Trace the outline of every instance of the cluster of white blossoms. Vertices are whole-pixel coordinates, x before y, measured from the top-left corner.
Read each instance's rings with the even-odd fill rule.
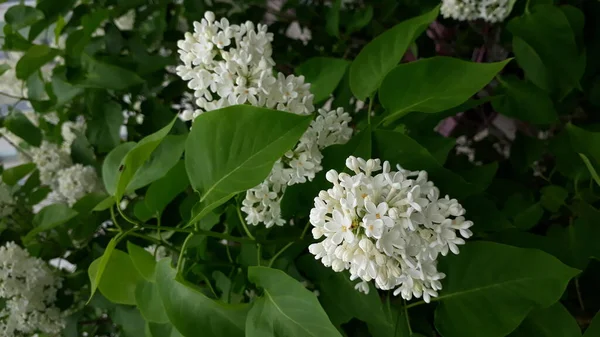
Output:
[[[288,152],[279,160],[275,164],[266,180],[259,185],[247,191],[241,210],[247,214],[246,221],[254,226],[264,222],[267,228],[277,225],[281,226],[285,224],[285,220],[281,216],[281,200],[287,186],[303,183],[310,181],[322,170],[321,161],[323,157],[321,150],[331,145],[345,143],[351,138],[352,130],[348,125],[351,120],[349,115],[341,108],[329,112],[320,108],[317,117],[311,124],[294,149]]]
[[[5,183],[0,180],[0,218],[8,216],[14,211],[15,202],[13,198],[9,187]]]
[[[57,291],[61,286],[61,279],[57,277],[43,260],[29,256],[28,252],[10,241],[0,248],[0,300],[3,304],[0,310],[0,335],[6,337],[21,336],[26,335],[30,336],[36,333],[42,333],[53,336],[60,334],[64,326],[64,320],[59,309],[54,306]]]
[[[368,293],[368,282],[374,280],[377,288],[384,290],[394,289],[394,295],[400,294],[405,299],[422,298],[427,302],[438,295],[437,291],[441,289],[441,280],[446,276],[437,270],[437,259],[439,255],[446,256],[449,251],[455,254],[459,253],[458,245],[465,244],[464,238],[469,238],[473,233],[468,229],[474,224],[463,217],[465,211],[457,201],[448,197],[440,198],[439,191],[428,179],[425,171],[410,171],[397,167],[398,171],[391,171],[389,162],[384,162],[382,168],[380,160],[349,157],[345,164],[355,174],[339,173],[334,170],[327,172],[326,178],[333,184],[333,188],[320,192],[310,213],[310,222],[314,227],[312,231],[314,238],[323,240],[310,246],[309,251],[326,266],[337,272],[349,269],[352,280],[361,279],[355,289]]]
[[[186,33],[185,39],[178,42],[179,52],[183,64],[177,67],[176,72],[184,80],[189,81],[188,86],[193,90],[197,109],[185,108],[181,115],[182,120],[191,120],[204,112],[238,104],[249,104],[304,115],[314,113],[313,96],[310,92],[310,84],[304,82],[304,76],[285,75],[281,73],[275,74],[271,42],[274,34],[268,32],[265,25],[255,25],[249,21],[241,25],[230,25],[227,19],[216,20],[213,12],[206,12],[202,21],[194,23],[194,33]],[[286,224],[281,215],[280,202],[287,186],[310,181],[321,169],[322,149],[330,145],[346,143],[351,138],[350,116],[343,109],[327,110],[320,109],[317,116],[294,149],[285,154],[274,166],[269,176],[264,182],[247,192],[242,209],[247,214],[246,221],[251,224],[256,225],[263,223],[268,227]]]
[[[192,120],[201,113],[233,105],[246,103],[256,106],[271,108],[298,114],[308,114],[314,112],[313,97],[309,92],[310,85],[305,83],[303,76],[285,75],[281,73],[274,75],[271,43],[274,34],[267,32],[267,26],[261,24],[255,25],[250,20],[241,25],[230,25],[226,17],[216,22],[214,13],[206,12],[201,22],[194,22],[194,33],[186,32],[184,40],[178,41],[179,53],[183,64],[176,68],[176,72],[183,80],[188,81],[188,87],[193,90],[198,109],[194,111],[187,110],[180,116],[184,120]]]
[[[443,17],[463,21],[471,21],[480,19],[492,23],[501,22],[510,14],[511,8],[511,0],[443,0],[440,10]]]
[[[40,147],[31,149],[32,160],[36,165],[40,173],[40,182],[52,188],[52,192],[49,196],[50,202],[66,202],[69,206],[73,206],[79,199],[89,193],[101,190],[101,184],[96,172],[92,166],[85,166],[81,164],[73,164],[71,160],[70,155],[64,144],[60,146],[47,141],[43,141]],[[65,138],[65,142],[69,141]]]
[[[64,122],[61,126],[61,135],[63,139],[62,148],[66,153],[70,154],[71,150],[71,146],[78,136],[80,134],[84,134],[87,127],[85,119],[81,116],[75,121],[68,121]]]

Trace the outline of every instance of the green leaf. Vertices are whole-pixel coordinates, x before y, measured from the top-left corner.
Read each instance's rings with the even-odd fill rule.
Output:
[[[115,195],[118,201],[120,200],[134,176],[151,156],[153,152],[160,144],[170,131],[177,118],[176,116],[170,123],[158,131],[144,138],[138,143],[126,154],[121,163],[122,169],[118,177]],[[160,168],[160,164],[155,166]],[[154,169],[153,167],[148,170]]]
[[[462,104],[487,85],[510,60],[494,63],[476,63],[448,57],[433,57],[399,65],[388,73],[381,85],[379,97],[382,104],[389,114],[384,119],[384,123],[389,123],[412,111],[431,113],[440,112]]]
[[[11,66],[5,63],[1,64],[0,65],[0,76],[1,76],[7,71],[11,69]]]
[[[569,137],[573,152],[579,153],[580,159],[582,154],[588,159],[589,165],[584,160],[584,164],[589,168],[590,166],[593,168],[600,164],[600,132],[594,132],[586,130],[570,123],[566,125],[566,131]],[[575,158],[578,156],[572,156]]]
[[[598,312],[594,317],[584,334],[583,337],[600,337],[600,312]]]
[[[333,4],[327,11],[325,31],[330,35],[334,37],[339,37],[339,31],[340,11],[342,0],[334,0]]]
[[[119,337],[140,337],[140,332],[144,331],[145,326],[145,322],[140,313],[135,307],[122,306],[117,306],[113,312],[109,312],[109,315],[116,325],[120,326],[120,330]]]
[[[154,257],[149,252],[138,246],[130,242],[127,242],[127,247],[129,255],[135,267],[141,276],[145,279],[152,282],[155,281],[155,273],[156,261]]]
[[[547,92],[528,82],[519,80],[513,77],[508,77],[499,80],[505,90],[505,94],[492,101],[492,105],[496,110],[504,115],[527,122],[544,125],[557,121],[558,116],[553,103]]]
[[[140,280],[135,289],[135,299],[140,312],[146,321],[157,323],[168,323],[169,321],[161,299],[157,284],[146,280]]]
[[[33,163],[28,163],[20,165],[11,168],[5,169],[2,173],[2,181],[8,185],[12,186],[18,183],[22,179],[36,169],[36,165]]]
[[[544,210],[540,204],[541,203],[535,203],[519,213],[514,217],[514,223],[515,227],[525,230],[530,229],[537,225],[539,221],[543,216]]]
[[[262,288],[264,292],[263,296],[254,301],[246,321],[246,337],[287,336],[291,337],[296,336],[301,337],[310,336],[319,337],[342,336],[328,319],[327,315],[319,303],[315,295],[297,281],[281,271],[265,267],[251,266],[248,270],[248,279],[253,283]]]
[[[600,177],[597,172],[593,165],[587,156],[581,153],[579,153],[579,155],[590,173],[596,184],[600,186]]]
[[[540,88],[548,92],[553,92],[553,83],[554,79],[547,69],[542,60],[535,50],[526,42],[517,36],[514,36],[512,41],[513,49],[518,65],[522,68],[525,73],[525,78],[533,83]]]
[[[443,289],[437,299],[440,303],[435,313],[435,324],[438,331],[445,337],[467,337],[474,336],[498,337],[505,336],[516,328],[534,308],[547,307],[559,300],[569,282],[569,280],[580,272],[563,264],[557,259],[539,250],[518,248],[490,242],[472,242],[462,247],[459,255],[448,256],[440,261],[440,271],[448,275],[443,281]]]
[[[21,58],[18,62],[16,66],[16,75],[18,79],[25,80],[44,65],[49,62],[53,60],[58,54],[58,50],[53,49],[46,45],[35,45],[30,48],[27,51]]]
[[[393,329],[392,324],[393,320],[389,320],[384,310],[382,302],[375,287],[371,284],[369,294],[363,294],[355,289],[355,285],[359,281],[351,281],[349,273],[345,272],[335,272],[331,269],[326,267],[312,256],[307,255],[300,258],[298,267],[318,286],[320,293],[318,298],[334,325],[338,326],[347,322],[352,318],[356,318],[371,325],[380,326],[384,330],[386,325],[390,325],[388,329]]]
[[[134,72],[117,66],[97,61],[87,54],[83,54],[82,59],[86,72],[85,77],[77,81],[76,84],[82,87],[89,88],[93,88],[119,90],[124,90],[130,87],[144,83],[145,81]]]
[[[74,163],[80,163],[84,165],[95,166],[96,164],[96,159],[93,147],[85,136],[77,131],[73,132],[78,135],[77,136],[71,145],[71,157]]]
[[[551,243],[547,251],[557,257],[564,263],[581,270],[585,270],[591,257],[600,257],[600,248],[597,244],[596,239],[600,234],[600,226],[597,226],[597,218],[589,219],[578,218],[572,224],[565,227],[556,225],[552,226],[547,232],[546,237]]]
[[[67,222],[79,214],[78,213],[65,204],[57,203],[45,207],[38,213],[35,216],[33,222],[35,226],[32,230],[28,232],[24,239],[26,241],[30,240],[40,233],[57,227]]]
[[[411,334],[409,329],[407,316],[397,308],[390,306],[385,309],[385,317],[389,323],[387,324],[368,324],[369,331],[373,337],[425,337],[421,335],[416,333]]]
[[[191,285],[186,285],[176,280],[176,271],[171,267],[168,259],[164,259],[158,262],[156,273],[158,288],[165,310],[170,321],[184,337],[196,337],[200,332],[207,336],[223,336],[229,337],[244,336],[244,325],[249,305],[230,305],[218,302],[207,297]]]
[[[4,127],[16,135],[24,140],[31,145],[37,147],[41,145],[42,138],[42,134],[40,130],[22,113],[16,110],[14,110],[5,118],[4,123]]]
[[[475,195],[460,201],[460,202],[466,211],[466,217],[476,225],[471,229],[477,232],[496,232],[508,229],[513,228],[512,224],[502,212],[498,210],[496,204],[484,196],[480,195]]]
[[[296,68],[296,72],[300,75],[305,76],[305,81],[311,84],[310,90],[314,95],[314,103],[318,103],[330,97],[330,96],[336,88],[343,77],[349,64],[349,61],[342,59],[327,57],[313,57],[300,65]]]
[[[135,305],[135,290],[137,285],[143,278],[134,266],[132,261],[128,254],[114,248],[116,244],[110,245],[114,241],[114,237],[107,247],[103,256],[93,261],[88,270],[89,277],[92,282],[92,296],[95,289],[94,284],[96,284],[101,293],[109,300],[114,303],[130,305]]]
[[[427,150],[414,140],[408,136],[402,133],[384,130],[378,130],[374,132],[374,140],[377,157],[383,160],[388,160],[394,166],[399,163],[404,169],[413,170],[423,170],[427,171],[432,181],[439,187],[443,194],[447,193],[451,193],[453,197],[465,197],[475,193],[479,193],[480,187],[465,180],[462,176],[443,167]],[[488,168],[484,167],[483,170],[487,171]]]
[[[161,324],[149,322],[147,325],[146,333],[146,337],[184,337],[169,323],[165,324]]]
[[[562,304],[558,302],[547,308],[536,309],[532,311],[518,328],[509,337],[529,337],[533,336],[540,337],[581,337],[581,332],[578,324],[576,320]]]
[[[148,189],[144,200],[148,209],[151,214],[161,214],[167,205],[178,195],[182,192],[190,185],[186,170],[184,161],[180,161],[164,177],[151,184]]]
[[[267,177],[275,161],[296,144],[311,122],[311,116],[301,116],[284,112],[260,108],[248,105],[238,105],[204,113],[196,118],[186,143],[185,158],[186,168],[192,187],[201,193],[202,208],[192,220],[193,223],[236,194],[258,185]]]
[[[360,52],[350,66],[350,86],[353,93],[357,98],[364,101],[374,92],[375,92],[384,78],[400,61],[408,48],[415,40],[429,25],[438,16],[439,6],[429,12],[417,17],[402,22],[378,36],[366,45]]]
[[[88,124],[86,135],[90,143],[96,146],[99,152],[107,152],[119,145],[120,141],[120,128],[123,123],[124,118],[123,117],[121,105],[111,100],[105,101],[100,97],[96,98],[93,98],[91,109],[92,117]]]
[[[580,52],[576,42],[575,34],[566,15],[558,6],[550,5],[541,5],[533,7],[533,13],[512,19],[506,28],[530,47],[537,55],[534,62],[536,69],[540,67],[536,59],[540,60],[552,78],[552,82],[549,86],[553,88],[558,88],[562,96],[574,88],[581,88],[579,83],[585,68],[585,54]],[[533,78],[543,78],[546,76],[535,74]],[[535,70],[525,69],[531,74]],[[531,58],[531,51],[525,56]],[[528,60],[522,66],[532,62]],[[518,60],[522,55],[516,54]]]
[[[565,201],[569,194],[569,192],[564,188],[560,186],[554,185],[550,185],[545,187],[541,189],[541,204],[547,209],[552,212],[558,212],[561,206],[565,204]]]
[[[11,7],[5,12],[4,19],[6,23],[11,25],[14,30],[19,30],[22,28],[27,27],[40,20],[44,19],[44,13],[32,7],[27,6],[20,4],[22,5],[16,5]]]
[[[108,154],[103,163],[102,170],[102,176],[104,184],[105,189],[110,195],[114,195],[116,192],[116,188],[120,171],[121,163],[129,151],[134,148],[136,144],[133,142],[128,142],[120,145],[115,148]]]
[[[90,304],[89,303],[97,290],[112,254],[119,240],[119,235],[111,239],[106,247],[104,252],[101,258],[94,261],[97,264],[92,263],[88,269],[88,274],[91,283],[91,287],[90,296],[86,304]],[[95,267],[92,270],[92,265]]]
[[[149,159],[140,167],[127,187],[126,191],[134,191],[151,183],[163,177],[179,162],[184,151],[185,143],[187,136],[186,134],[182,135],[167,135],[151,154]]]

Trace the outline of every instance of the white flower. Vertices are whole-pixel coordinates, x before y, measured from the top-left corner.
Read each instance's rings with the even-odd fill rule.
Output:
[[[427,178],[427,173],[423,171],[412,172],[398,167],[398,171],[391,171],[389,163],[377,160],[349,157],[345,164],[355,175],[330,170],[326,175],[327,180],[333,183],[333,187],[326,191],[321,191],[315,199],[315,205],[310,214],[310,221],[313,226],[313,236],[321,241],[310,246],[309,251],[326,266],[336,271],[350,270],[351,280],[359,279],[363,281],[355,286],[361,292],[368,292],[367,282],[374,280],[377,288],[384,290],[394,290],[394,296],[399,294],[405,299],[422,298],[427,302],[438,294],[444,274],[437,271],[437,259],[439,255],[445,256],[449,252],[459,254],[458,246],[463,244],[472,234],[469,228],[474,224],[462,217],[465,211],[455,199],[439,198],[439,191]]]
[[[56,277],[46,263],[40,259],[31,257],[28,252],[11,241],[0,247],[0,300],[3,304],[0,310],[0,335],[6,337],[30,335],[40,332],[49,335],[59,335],[65,325],[64,319],[59,309],[54,306],[57,291],[61,286],[61,279]]]
[[[286,31],[286,36],[290,38],[290,39],[299,40],[305,45],[309,44],[308,43],[312,38],[312,34],[311,30],[307,27],[301,28],[301,27],[298,21],[293,21],[288,27]]]
[[[10,191],[10,187],[0,180],[0,219],[8,216],[14,211],[15,202]]]
[[[471,21],[481,19],[485,21],[493,23],[503,21],[510,13],[510,0],[443,0],[440,10],[443,17],[450,18],[461,21]]]
[[[71,146],[79,134],[84,134],[87,126],[84,118],[78,118],[75,122],[69,121],[64,122],[61,126],[61,135],[63,139],[62,148],[66,153],[70,153],[71,149]]]
[[[72,165],[71,159],[69,153],[64,150],[64,147],[60,147],[53,143],[43,141],[40,147],[31,149],[32,160],[36,165],[40,174],[40,180],[42,184],[50,186],[54,188],[56,185],[56,174],[62,169]]]
[[[57,178],[58,186],[54,191],[58,200],[66,201],[71,206],[75,204],[78,200],[87,194],[101,189],[100,182],[94,168],[90,166],[84,166],[79,163],[68,168],[61,170],[57,173]]]

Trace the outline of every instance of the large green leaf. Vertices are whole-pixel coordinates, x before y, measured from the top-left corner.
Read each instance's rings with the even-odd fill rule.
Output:
[[[148,322],[161,323],[167,323],[169,320],[166,313],[158,290],[158,286],[156,283],[145,280],[140,280],[135,289],[135,297],[136,303],[142,315]]]
[[[5,12],[4,19],[6,23],[11,25],[14,30],[19,30],[22,28],[29,26],[38,21],[44,18],[44,13],[32,7],[26,6],[21,4],[21,5],[12,6]]]
[[[42,139],[42,134],[40,130],[22,113],[20,111],[14,110],[5,118],[4,123],[4,127],[27,142],[28,143],[33,146],[40,146]]]
[[[127,189],[128,186],[138,171],[146,162],[151,156],[154,151],[167,135],[170,131],[177,118],[174,118],[170,123],[158,131],[144,138],[138,143],[126,154],[121,163],[121,169],[118,178],[115,193],[116,197],[119,201]],[[156,166],[161,169],[157,171],[164,171],[159,162],[155,167],[152,167],[148,170],[154,170]],[[152,174],[147,175],[151,176]]]
[[[21,165],[16,166],[6,169],[2,173],[2,181],[8,185],[12,186],[18,183],[22,179],[34,170],[36,169],[36,165],[33,163],[26,163]]]
[[[121,163],[126,155],[136,144],[133,142],[128,142],[119,145],[112,150],[106,157],[103,163],[102,170],[102,175],[104,186],[106,190],[110,195],[114,195],[116,192],[117,184],[121,167]]]
[[[164,259],[158,262],[156,273],[158,288],[165,310],[170,321],[184,337],[196,337],[200,333],[204,336],[210,337],[217,336],[229,337],[244,336],[244,325],[249,305],[230,305],[218,302],[207,297],[191,285],[186,285],[176,280],[176,271],[171,267],[168,259]]]
[[[533,66],[534,68],[525,69],[526,74],[531,78],[541,81],[548,77],[552,78],[552,84],[542,86],[558,89],[562,96],[573,88],[580,88],[579,82],[585,70],[585,54],[580,51],[577,45],[574,31],[567,16],[557,5],[539,5],[532,8],[532,13],[515,18],[508,23],[508,29],[516,37],[522,40],[520,48],[515,50],[517,60],[524,57],[518,53],[526,49],[525,62],[519,62],[523,66]],[[547,71],[541,74],[535,73],[540,70],[539,60]],[[530,48],[524,47],[523,43],[527,44]],[[533,51],[537,57],[533,57]]]
[[[529,82],[520,80],[513,77],[508,77],[499,80],[505,90],[505,94],[492,101],[493,107],[499,112],[507,116],[535,124],[550,124],[558,120],[558,116],[553,103],[548,94],[548,93]]]
[[[394,167],[397,163],[405,169],[414,170],[423,170],[427,171],[432,181],[439,187],[443,194],[448,193],[455,197],[462,197],[481,192],[483,186],[477,180],[468,181],[464,178],[467,174],[462,176],[443,167],[436,158],[417,142],[405,134],[398,132],[383,130],[378,130],[374,132],[374,147],[377,157],[383,160],[388,160]],[[476,167],[471,170],[470,176],[474,178],[487,178],[494,166],[486,166]]]
[[[161,214],[165,208],[175,197],[186,189],[190,185],[185,166],[184,161],[180,161],[162,178],[156,181],[150,185],[146,193],[145,199],[145,203],[150,214]]]
[[[382,82],[379,95],[380,101],[389,114],[385,117],[384,122],[388,123],[399,118],[408,113],[414,111],[429,113],[434,113],[450,109],[463,103],[489,83],[496,75],[510,60],[494,63],[476,63],[448,57],[434,57],[400,65],[389,72]]]
[[[202,207],[199,213],[195,215],[196,220],[207,214],[216,207],[222,204],[238,193],[258,185],[267,177],[275,161],[296,144],[311,122],[311,116],[301,116],[279,111],[260,108],[248,105],[239,105],[204,113],[196,118],[186,143],[185,158],[186,168],[192,187],[201,193],[201,200]]]
[[[95,290],[94,284],[106,298],[114,303],[130,305],[135,305],[135,290],[138,283],[143,279],[133,264],[131,259],[128,254],[114,248],[116,244],[112,245],[110,244],[117,241],[111,241],[107,247],[103,256],[93,261],[88,270],[88,274],[92,284],[92,296]]]
[[[360,52],[350,66],[350,86],[353,93],[358,99],[364,100],[377,90],[385,76],[399,63],[409,46],[429,25],[438,16],[439,6],[429,12],[417,17],[402,22],[378,36],[366,45]]]
[[[248,277],[250,281],[263,289],[264,293],[260,298],[254,301],[246,321],[246,337],[295,336],[302,337],[309,336],[320,337],[341,336],[337,330],[330,321],[314,294],[307,290],[303,285],[280,270],[253,266],[248,269]]]
[[[182,135],[167,135],[164,139],[152,153],[149,159],[140,167],[127,187],[126,191],[133,191],[149,184],[165,176],[180,160],[183,153],[187,134]]]
[[[120,129],[124,120],[121,105],[111,100],[106,101],[104,96],[91,96],[88,101],[89,109],[92,115],[86,131],[87,138],[92,145],[96,146],[98,151],[105,153],[110,151],[114,148],[119,145],[120,139]]]
[[[57,203],[45,207],[36,214],[33,221],[35,226],[25,237],[24,240],[32,239],[37,234],[57,227],[63,224],[77,216],[78,212],[72,209],[65,204]]]
[[[155,279],[155,273],[156,261],[151,253],[136,245],[131,242],[127,242],[127,246],[128,252],[133,264],[141,276],[145,279],[154,283]]]
[[[162,324],[155,323],[149,322],[146,329],[146,337],[183,337],[170,323]]]
[[[583,153],[592,163],[594,167],[600,167],[600,132],[589,131],[569,123],[566,127],[566,131],[570,139],[573,150],[577,153]]]
[[[80,87],[120,90],[123,90],[135,85],[144,84],[144,80],[133,71],[99,61],[86,54],[83,54],[82,58],[86,71],[85,77],[75,82]]]
[[[592,257],[600,258],[600,247],[597,243],[597,239],[600,234],[600,226],[597,226],[597,218],[587,219],[580,217],[571,224],[565,227],[556,225],[551,227],[547,233],[547,238],[552,244],[549,248],[549,252],[554,255],[566,264],[582,270],[586,269],[589,261]]]
[[[440,260],[440,270],[448,276],[442,283],[444,287],[437,299],[440,303],[436,311],[435,322],[438,331],[445,337],[467,337],[474,336],[498,337],[505,336],[516,328],[534,308],[547,307],[559,300],[571,278],[580,272],[563,264],[557,259],[539,250],[518,248],[490,242],[472,242],[462,247],[459,255],[453,255]]]
[[[581,332],[578,324],[574,317],[569,312],[559,301],[548,308],[542,308],[533,310],[518,328],[509,337],[529,337],[533,336],[540,337],[581,337]]]
[[[299,263],[298,267],[317,285],[320,292],[319,300],[332,322],[337,326],[346,323],[352,318],[356,318],[369,324],[375,326],[382,326],[382,329],[386,329],[385,325],[389,325],[388,329],[393,329],[393,320],[389,320],[384,310],[383,304],[373,284],[369,284],[370,288],[369,294],[363,294],[355,289],[355,285],[358,281],[350,281],[350,275],[346,272],[335,272],[330,268],[326,267],[312,256],[306,255],[299,259]]]
[[[343,77],[349,64],[349,61],[342,59],[327,57],[313,57],[297,67],[296,72],[301,75],[305,76],[305,81],[311,84],[310,90],[314,95],[314,102],[318,103],[328,98],[336,88]]]
[[[16,66],[16,75],[18,79],[25,80],[44,65],[49,62],[53,60],[58,54],[58,50],[53,49],[45,45],[35,45],[30,48],[27,51],[21,58],[18,62]]]

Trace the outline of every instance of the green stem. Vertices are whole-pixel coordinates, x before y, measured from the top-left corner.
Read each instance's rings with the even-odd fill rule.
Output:
[[[249,242],[255,242],[255,240],[250,238],[238,237],[222,233],[215,232],[198,229],[189,228],[165,227],[159,227],[164,230],[168,230],[178,232],[191,233],[208,236],[231,241],[236,242],[244,243]],[[160,228],[157,226],[145,224],[141,226],[146,229],[153,229],[157,230]]]
[[[257,243],[257,265],[260,266],[261,266],[261,244],[259,243]]]
[[[406,300],[404,300],[404,309],[407,325],[409,331],[409,335],[412,335],[413,331],[412,330],[408,313],[408,308],[406,304]]]
[[[110,212],[111,218],[114,224],[119,230],[120,231],[122,231],[122,228],[118,223],[115,216],[114,210],[114,206],[111,206],[110,208]],[[117,207],[118,209],[118,204]]]
[[[190,239],[194,236],[194,233],[189,233],[184,242],[182,246],[177,265],[177,275],[181,274],[183,270],[183,266],[184,258],[186,251],[186,249]]]
[[[371,125],[371,115],[373,103],[374,97],[375,94],[373,93],[369,98],[369,104],[368,108],[367,117],[368,125]]]
[[[274,255],[271,259],[268,265],[268,267],[271,267],[277,258],[291,246],[292,246],[294,242],[290,242],[287,244]]]
[[[575,284],[578,301],[580,305],[581,310],[584,312],[585,312],[585,308],[581,293],[580,289],[579,278],[575,278]]]
[[[419,302],[410,303],[412,304],[405,305],[405,309],[407,309],[418,306],[423,304],[427,304],[426,303],[425,301],[417,301]],[[435,301],[435,298],[432,298],[431,301]]]
[[[303,240],[311,223],[310,224],[310,220],[305,226],[305,229],[304,227],[302,234],[301,232],[300,240]]]
[[[157,245],[163,246],[174,252],[179,253],[181,252],[175,247],[168,243],[152,237],[139,233],[132,233],[129,235],[134,236],[149,241]]]
[[[239,219],[246,234],[250,239],[254,241],[256,240],[255,238],[250,232],[247,226],[246,222],[243,217],[241,213],[241,210],[238,206],[237,208],[237,212]]]
[[[124,213],[121,209],[117,203],[116,207],[119,213],[123,218],[124,219],[128,222],[134,225],[134,227],[136,227],[140,225],[135,221],[131,219],[127,216]]]

